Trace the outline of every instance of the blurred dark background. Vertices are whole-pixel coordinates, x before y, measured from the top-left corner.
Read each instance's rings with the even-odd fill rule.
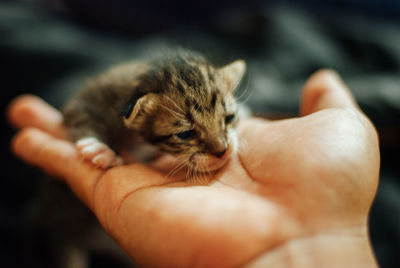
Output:
[[[248,64],[248,76],[242,98],[256,113],[272,116],[288,116],[297,114],[299,95],[302,84],[312,72],[320,68],[333,68],[341,74],[354,93],[362,108],[373,121],[380,134],[382,158],[381,181],[370,219],[370,230],[372,242],[380,265],[385,268],[400,267],[400,171],[399,167],[400,127],[400,2],[392,0],[291,1],[223,0],[219,1],[151,0],[142,1],[124,0],[107,1],[103,0],[43,0],[15,1],[0,1],[0,18],[1,108],[4,112],[12,97],[25,93],[37,94],[57,107],[61,107],[73,91],[77,90],[85,79],[112,64],[147,55],[163,47],[172,46],[181,46],[198,50],[210,57],[216,64],[223,64],[238,58],[245,58]],[[15,132],[6,121],[5,112],[1,118],[1,137],[3,174],[0,180],[0,261],[2,267],[49,267],[48,245],[32,222],[38,211],[40,184],[43,174],[36,169],[28,166],[17,159],[9,152],[10,139]],[[99,256],[90,259],[90,267],[115,267]]]

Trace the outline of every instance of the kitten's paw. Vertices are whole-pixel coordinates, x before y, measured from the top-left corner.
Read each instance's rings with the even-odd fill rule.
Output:
[[[76,143],[77,148],[85,160],[92,162],[96,166],[100,168],[105,169],[113,166],[122,165],[123,163],[122,158],[118,157],[112,149],[111,149],[105,144],[101,142],[96,138],[92,137],[88,137],[78,140]]]

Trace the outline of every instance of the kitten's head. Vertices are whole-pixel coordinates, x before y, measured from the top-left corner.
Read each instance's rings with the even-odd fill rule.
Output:
[[[201,56],[190,54],[181,54],[166,61],[150,64],[150,70],[137,80],[133,96],[125,111],[124,122],[126,126],[141,133],[144,138],[151,143],[156,145],[162,150],[176,156],[193,168],[200,171],[213,171],[223,166],[235,150],[236,140],[234,129],[237,123],[236,112],[237,106],[232,92],[238,85],[245,71],[245,61],[239,60],[220,68],[216,68],[206,61]]]

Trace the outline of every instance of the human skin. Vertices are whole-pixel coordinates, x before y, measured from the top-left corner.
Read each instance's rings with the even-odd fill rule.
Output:
[[[336,73],[329,70],[321,70],[312,75],[303,88],[299,117],[290,119],[273,121],[252,118],[242,121],[237,128],[241,144],[239,152],[205,184],[200,184],[193,180],[183,180],[180,176],[166,176],[171,167],[168,161],[160,161],[147,165],[137,163],[101,170],[82,160],[73,143],[67,140],[60,113],[35,96],[21,96],[11,103],[8,112],[9,119],[19,130],[12,142],[12,149],[15,154],[30,164],[37,166],[65,181],[82,201],[93,211],[104,228],[139,265],[145,267],[367,267],[377,267],[368,234],[368,215],[378,184],[380,160],[377,134],[375,128],[358,107],[350,92]]]

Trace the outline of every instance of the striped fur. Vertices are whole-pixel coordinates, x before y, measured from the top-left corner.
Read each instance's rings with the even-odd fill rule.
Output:
[[[183,158],[190,164],[196,167],[196,160],[199,156],[208,157],[220,158],[222,153],[229,147],[230,141],[228,132],[234,129],[237,120],[235,120],[236,104],[232,93],[243,75],[245,65],[243,61],[238,61],[221,68],[216,68],[201,55],[187,51],[181,51],[143,63],[132,63],[116,67],[90,81],[84,89],[64,109],[65,123],[73,139],[77,140],[87,136],[94,136],[116,150],[123,148],[132,138],[135,134],[139,134],[149,142],[155,145],[161,150]]]

